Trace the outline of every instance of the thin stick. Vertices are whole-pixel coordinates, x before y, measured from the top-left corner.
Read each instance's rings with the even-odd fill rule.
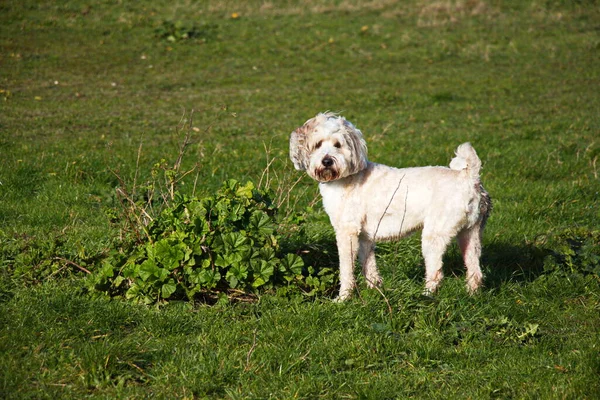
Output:
[[[121,176],[115,171],[109,168],[110,172],[114,174],[119,181],[120,187],[116,189],[117,194],[117,198],[122,207],[124,211],[125,218],[126,218],[129,225],[133,230],[138,240],[141,241],[140,233],[131,217],[130,212],[128,212],[127,208],[123,201],[123,197],[124,198],[128,199],[128,196],[126,192],[126,186]],[[135,202],[132,209],[135,211],[136,207]],[[139,218],[136,214],[136,218],[139,224]]]
[[[178,157],[174,165],[173,169],[177,172],[180,168],[180,166],[186,149],[189,145],[191,143],[190,138],[191,134],[190,133],[192,127],[194,110],[192,109],[190,113],[190,119],[188,128],[185,135],[183,143],[180,145]],[[182,117],[183,121],[185,114],[185,110]]]
[[[132,190],[132,195],[135,195],[136,191],[138,174],[139,172],[139,164],[141,156],[143,141],[143,134],[140,138],[140,143],[138,149],[137,157],[136,162],[136,166]]]
[[[304,175],[301,175],[289,188],[287,193],[283,198],[279,199],[277,206],[278,208],[282,206],[283,203],[286,203],[289,207],[289,199],[292,191],[304,177]]]
[[[197,184],[199,177],[200,171],[198,167],[198,163],[197,162],[194,168],[195,170],[196,168],[196,175],[194,181],[193,189],[192,192],[192,196],[195,196],[196,192]]]
[[[141,213],[147,217],[150,221],[153,221],[153,218],[143,209],[137,206],[133,200],[120,188],[116,188],[117,192],[127,200],[131,205],[134,209],[139,208]]]
[[[403,216],[400,227],[400,232],[402,232],[402,230],[404,222],[407,209],[406,200],[407,202],[408,191],[408,187],[407,185],[406,191],[404,204],[405,204]],[[394,260],[396,261],[398,258],[399,251],[400,241],[397,241],[395,248],[396,248]]]
[[[407,185],[406,189],[404,205],[404,210],[402,219],[400,227],[400,232],[402,232],[403,226],[405,219],[407,208],[407,201],[408,191],[408,187]]]
[[[253,338],[253,343],[251,347],[246,356],[246,365],[245,370],[247,371],[249,370],[250,360],[252,354],[256,348],[257,344],[257,328],[255,328]]]
[[[373,285],[373,288],[376,289],[383,298],[387,305],[389,312],[391,318],[393,315],[393,310],[387,298],[383,292],[377,285]],[[369,282],[370,282],[368,279],[366,280]]]
[[[376,229],[374,233],[373,238],[374,240],[377,236],[377,233],[380,226],[381,222],[384,217],[394,198],[397,191],[398,191],[401,184],[405,176],[404,174],[400,179],[398,184],[391,197],[378,222]],[[405,206],[404,213],[406,213],[406,203]],[[404,215],[403,218],[402,222],[403,223],[404,219]],[[408,191],[408,186],[407,188],[407,193]]]
[[[54,260],[59,260],[64,262],[69,265],[71,265],[75,267],[88,274],[91,274],[91,272],[87,269],[79,265],[74,262],[64,258],[60,257],[54,257]]]
[[[262,188],[262,184],[263,178],[267,175],[266,183],[266,187],[269,187],[269,173],[270,167],[273,162],[276,159],[274,158],[270,160],[269,161],[270,149],[269,147],[268,149],[265,142],[263,142],[263,148],[264,146],[267,162],[267,166],[264,168],[259,181],[258,186],[260,188]]]
[[[276,159],[277,158],[272,158],[268,163],[266,167],[264,168],[259,181],[258,185],[259,189],[263,187],[262,185],[263,179],[266,173],[266,180],[264,188],[268,188],[270,186],[269,171],[271,166]]]

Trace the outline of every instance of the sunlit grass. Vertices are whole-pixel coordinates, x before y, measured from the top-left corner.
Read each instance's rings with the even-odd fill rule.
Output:
[[[598,274],[583,272],[597,254],[572,244],[576,234],[591,235],[598,230],[600,130],[598,9],[593,2],[445,1],[231,1],[134,3],[6,1],[0,7],[0,374],[0,398],[408,398],[598,398],[600,307]],[[339,111],[361,129],[368,141],[370,160],[398,166],[448,164],[458,143],[471,140],[483,161],[482,179],[495,204],[484,238],[485,289],[478,296],[467,296],[458,248],[452,247],[445,258],[446,278],[436,298],[422,297],[423,272],[419,235],[379,246],[377,255],[385,283],[382,292],[367,290],[361,279],[355,297],[345,305],[333,304],[327,299],[261,295],[256,302],[212,306],[177,302],[161,308],[136,306],[121,300],[93,299],[83,289],[84,268],[93,270],[103,255],[122,239],[118,224],[110,223],[119,205],[115,188],[150,181],[152,168],[160,159],[175,160],[182,139],[180,125],[193,109],[193,141],[181,169],[200,168],[179,189],[185,193],[211,194],[228,178],[268,182],[281,201],[283,214],[313,206],[304,225],[311,256],[329,262],[335,255],[333,232],[316,196],[316,183],[296,172],[288,159],[288,134],[319,111]],[[550,270],[548,258],[563,261],[562,270]],[[166,25],[176,30],[172,40],[163,34]]]

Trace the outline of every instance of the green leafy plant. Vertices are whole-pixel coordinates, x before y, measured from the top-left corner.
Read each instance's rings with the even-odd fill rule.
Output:
[[[600,231],[592,231],[580,229],[570,229],[561,233],[555,238],[556,243],[544,260],[544,270],[547,272],[590,275],[593,275],[600,280]]]
[[[540,337],[539,324],[527,322],[520,324],[502,315],[501,317],[492,319],[484,318],[485,324],[485,329],[492,333],[496,339],[504,343],[510,342],[522,344],[527,344]]]
[[[73,245],[65,243],[64,235],[49,235],[45,237],[31,237],[24,235],[12,237],[0,230],[0,275],[16,282],[27,284],[35,284],[51,278],[67,276],[74,271],[90,274],[89,269],[103,254],[87,254],[84,247],[80,245],[79,249],[75,249]]]
[[[129,250],[120,250],[104,261],[101,268],[89,278],[89,286],[106,294],[121,295],[134,301],[148,304],[170,299],[194,299],[197,295],[212,296],[225,292],[240,294],[254,293],[258,290],[284,287],[286,291],[292,287],[310,295],[328,292],[334,284],[334,272],[328,268],[306,267],[301,257],[293,253],[283,253],[280,248],[282,237],[278,232],[275,219],[276,209],[267,191],[258,189],[250,182],[243,185],[234,180],[227,180],[216,194],[202,198],[192,197],[177,194],[171,206],[167,207],[146,227],[147,237]]]

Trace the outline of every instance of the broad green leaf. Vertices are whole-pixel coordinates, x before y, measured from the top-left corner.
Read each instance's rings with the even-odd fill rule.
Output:
[[[275,250],[271,247],[262,247],[259,251],[259,257],[263,260],[267,261],[272,260],[275,256]]]
[[[231,208],[227,217],[229,220],[234,221],[238,221],[242,218],[244,213],[246,212],[246,208],[242,203],[236,202],[231,204]]]
[[[222,241],[226,251],[240,251],[242,246],[249,240],[239,232],[232,232],[227,234],[222,235]]]
[[[135,283],[133,283],[130,288],[129,288],[125,294],[126,299],[135,299],[139,297],[142,293],[141,287]]]
[[[270,280],[273,275],[275,269],[273,264],[268,262],[264,260],[260,260],[257,262],[253,263],[253,275],[255,279],[252,284],[255,288],[263,285]]]
[[[294,273],[295,275],[299,275],[302,273],[302,269],[304,265],[304,263],[301,257],[295,254],[288,254],[280,261],[285,271]]]
[[[228,179],[230,180],[226,180],[223,184],[222,189],[228,189],[232,191],[235,191],[237,188],[239,184],[237,180],[233,179]]]
[[[249,199],[253,197],[254,184],[250,181],[246,183],[246,185],[238,187],[236,191],[236,195],[238,196],[245,197]]]
[[[163,281],[168,277],[170,273],[168,269],[164,268],[158,268],[157,272],[155,274],[157,278],[157,280],[162,282]]]
[[[216,270],[202,270],[199,274],[198,279],[198,283],[207,288],[214,288],[218,283],[221,278],[221,274]]]
[[[117,276],[113,282],[113,286],[115,287],[119,287],[124,280],[125,278],[123,276],[119,275],[120,276]]]
[[[248,266],[242,263],[237,263],[233,265],[230,267],[229,272],[233,274],[239,279],[243,279],[247,278],[248,274]]]
[[[226,277],[232,288],[236,288],[239,282],[245,280],[248,276],[248,267],[243,264],[237,263],[232,265],[227,272]]]
[[[185,252],[186,248],[185,244],[181,243],[172,244],[166,239],[158,241],[155,245],[155,259],[167,268],[167,269],[172,270],[178,267],[181,263],[185,257]]]
[[[252,230],[256,233],[263,236],[267,236],[271,235],[274,231],[274,225],[270,217],[263,211],[258,210],[254,211],[249,220],[249,224]]]
[[[215,260],[215,265],[220,267],[224,267],[225,268],[238,263],[243,260],[242,259],[242,254],[240,253],[229,253],[225,254],[218,254]]]
[[[195,217],[193,220],[194,227],[193,234],[197,235],[197,236],[201,237],[205,235],[210,232],[209,224],[208,224],[205,219],[203,215],[202,217]]]
[[[153,260],[148,259],[142,263],[139,269],[138,273],[140,277],[144,282],[148,280],[150,277],[154,275],[154,276],[158,274],[159,269]]]
[[[188,211],[190,215],[190,219],[195,220],[193,219],[205,220],[205,219],[207,212],[207,208],[199,201],[191,201],[187,206]]]
[[[264,285],[267,282],[261,277],[257,277],[252,284],[253,287],[256,288],[257,288]]]
[[[105,278],[112,278],[114,275],[114,267],[110,263],[106,261],[102,263],[102,267],[100,271],[100,275]]]
[[[170,279],[167,283],[163,284],[161,288],[162,298],[169,298],[176,290],[177,286],[174,280]]]
[[[147,243],[145,247],[147,259],[154,261],[155,259],[155,244],[150,242],[148,243]]]
[[[230,288],[236,288],[238,285],[239,281],[236,276],[232,274],[228,274],[228,275],[226,278],[229,284]]]

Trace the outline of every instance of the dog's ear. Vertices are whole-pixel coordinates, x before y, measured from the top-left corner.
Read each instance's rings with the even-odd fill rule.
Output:
[[[344,119],[343,123],[345,130],[344,137],[350,148],[352,156],[349,167],[350,174],[356,173],[366,168],[368,160],[367,156],[368,152],[367,146],[361,131],[356,128],[352,123]]]
[[[290,140],[290,158],[293,163],[296,170],[303,171],[307,169],[308,165],[308,132],[309,128],[307,124],[305,124],[291,133]]]

